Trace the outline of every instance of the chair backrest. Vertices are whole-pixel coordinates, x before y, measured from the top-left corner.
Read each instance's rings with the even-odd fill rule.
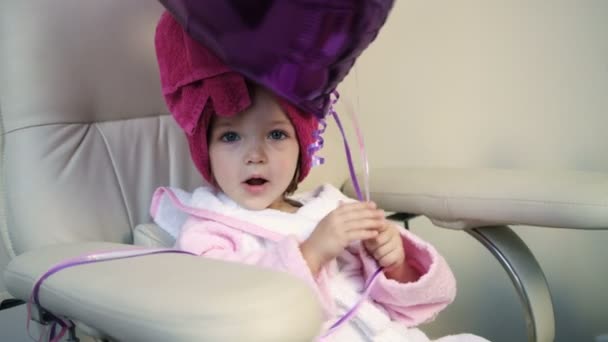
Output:
[[[161,95],[158,71],[153,42],[155,27],[163,9],[159,2],[142,0],[111,0],[95,3],[82,3],[78,1],[17,1],[4,4],[0,16],[0,106],[2,122],[2,162],[0,169],[3,185],[1,210],[6,214],[0,226],[8,254],[12,256],[43,245],[76,240],[99,240],[128,243],[132,242],[132,229],[138,224],[150,222],[149,207],[152,192],[159,186],[174,186],[191,189],[201,184],[202,179],[192,164],[183,134],[170,116]],[[330,128],[326,135],[331,137],[320,154],[327,157],[327,166],[314,170],[300,189],[309,189],[322,180],[340,184],[346,175],[342,147],[335,128]]]
[[[167,185],[193,188],[203,181],[191,163],[184,137],[168,113],[161,95],[153,42],[155,26],[162,10],[160,3],[146,0],[112,0],[85,4],[79,1],[13,1],[3,4],[0,16],[0,102],[3,126],[2,172],[5,219],[2,229],[8,253],[14,255],[43,245],[76,240],[99,240],[128,243],[132,241],[132,229],[138,224],[150,221],[148,209],[152,193],[157,186]]]

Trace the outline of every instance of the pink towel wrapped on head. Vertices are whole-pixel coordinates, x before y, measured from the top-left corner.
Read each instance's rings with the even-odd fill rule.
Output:
[[[155,43],[161,81],[161,88],[168,107],[176,121],[185,132],[188,140],[193,162],[206,180],[211,183],[212,179],[209,164],[207,146],[207,129],[213,115],[230,116],[240,113],[250,107],[252,103],[247,82],[243,76],[228,67],[206,47],[191,38],[169,12],[164,12],[156,28]],[[318,128],[318,119],[311,114],[303,112],[281,98],[276,99],[294,126],[300,146],[300,160],[298,181],[302,181],[307,175],[312,165],[312,153],[309,147],[316,143],[317,138],[314,133]]]
[[[208,100],[212,99],[214,111],[220,115],[232,115],[246,109],[251,103],[246,83],[241,75],[231,70],[220,61],[211,51],[188,36],[177,21],[166,11],[162,16],[157,27],[155,43],[161,79],[162,91],[169,108],[175,119],[188,135],[193,134],[199,119]]]

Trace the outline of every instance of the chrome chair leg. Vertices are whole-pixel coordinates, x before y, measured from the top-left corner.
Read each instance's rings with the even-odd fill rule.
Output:
[[[524,309],[528,341],[533,342],[550,342],[554,340],[555,330],[555,321],[552,301],[548,284],[543,272],[535,257],[522,239],[509,226],[494,226],[479,228],[467,229],[466,231],[488,249],[506,271],[515,287]]]

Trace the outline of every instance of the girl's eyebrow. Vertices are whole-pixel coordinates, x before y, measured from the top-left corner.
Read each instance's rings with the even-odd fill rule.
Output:
[[[222,122],[216,122],[214,126],[215,129],[220,128],[229,128],[233,126],[234,125],[230,122],[226,121]]]
[[[270,125],[283,125],[287,124],[288,125],[292,123],[289,120],[285,119],[276,119],[272,121],[271,120]]]

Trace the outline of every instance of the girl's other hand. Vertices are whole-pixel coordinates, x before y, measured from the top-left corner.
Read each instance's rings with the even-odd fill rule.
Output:
[[[383,267],[383,271],[387,278],[396,280],[403,283],[411,282],[417,280],[420,276],[417,271],[412,268],[406,261],[405,252],[400,232],[398,226],[387,221],[384,226],[380,229],[379,234],[375,237],[363,241],[363,246],[377,262],[379,266]]]
[[[405,260],[405,255],[401,237],[397,227],[387,221],[380,230],[378,235],[376,237],[365,240],[363,244],[366,249],[378,263],[382,267],[387,271],[389,271],[402,265]]]

